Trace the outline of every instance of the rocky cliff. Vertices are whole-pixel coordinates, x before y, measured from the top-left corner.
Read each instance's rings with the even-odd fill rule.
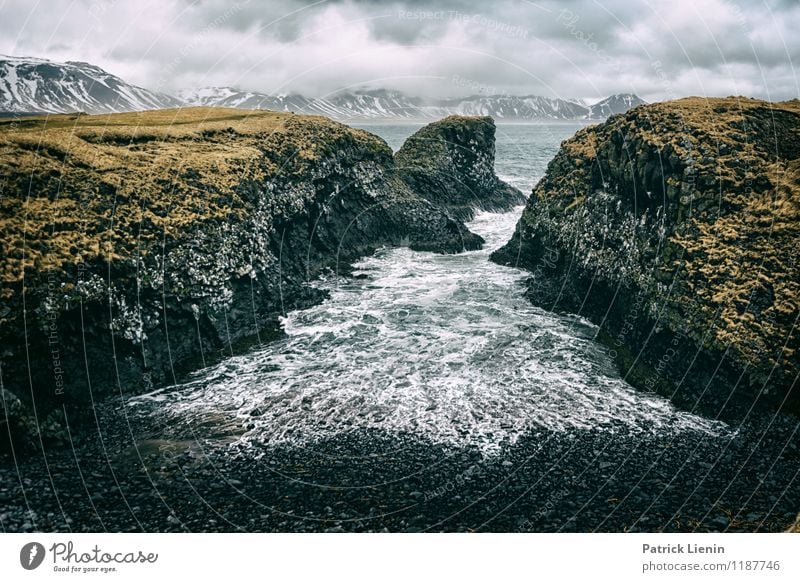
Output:
[[[54,434],[64,426],[62,404],[87,410],[92,397],[146,390],[176,381],[188,372],[275,334],[279,314],[321,300],[321,292],[306,284],[322,271],[346,269],[347,263],[381,245],[406,244],[418,249],[448,252],[479,248],[483,241],[439,205],[431,203],[404,182],[388,146],[378,137],[323,118],[268,112],[199,108],[92,116],[81,115],[6,121],[0,125],[2,264],[0,327],[3,406],[17,435],[26,421]],[[492,150],[481,120],[461,119],[460,136]],[[470,199],[455,188],[447,194]]]
[[[402,178],[420,196],[437,205],[444,206],[454,215],[466,219],[471,218],[476,207],[487,210],[505,210],[524,203],[526,197],[518,190],[500,181],[494,173],[495,149],[495,125],[491,117],[474,118],[458,116],[450,116],[440,121],[429,124],[412,135],[395,155],[395,163]]]
[[[798,347],[797,323],[800,289],[797,245],[800,238],[800,102],[771,103],[743,98],[711,99],[691,98],[639,107],[597,126],[585,128],[563,144],[529,201],[512,240],[492,257],[500,263],[520,265],[532,271],[527,294],[542,306],[583,314],[601,326],[600,336],[630,382],[645,389],[661,391],[686,406],[705,406],[716,415],[744,411],[755,401],[778,406],[797,401]]]

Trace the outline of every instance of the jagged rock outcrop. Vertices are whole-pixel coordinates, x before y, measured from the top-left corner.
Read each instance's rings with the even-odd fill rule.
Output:
[[[407,244],[416,249],[450,252],[480,248],[483,240],[406,184],[395,167],[390,148],[377,136],[322,118],[270,112],[199,108],[97,116],[75,115],[0,123],[0,167],[2,171],[2,299],[0,321],[2,379],[19,424],[27,421],[13,393],[30,406],[35,399],[39,426],[60,403],[83,403],[106,394],[140,391],[179,380],[183,374],[266,338],[276,331],[278,315],[320,300],[321,292],[306,284],[324,269],[345,270],[348,262],[382,245]],[[481,132],[477,144],[494,147]]]
[[[471,218],[476,208],[495,211],[506,210],[524,203],[525,197],[519,190],[500,181],[494,170],[495,148],[495,125],[491,117],[473,117],[452,116],[425,126],[409,137],[395,156],[395,163],[402,178],[420,196],[439,206],[447,207],[452,214],[466,220]]]
[[[661,391],[688,406],[705,405],[716,414],[727,414],[738,402],[744,412],[755,399],[776,406],[797,401],[800,339],[796,328],[800,298],[800,270],[796,243],[800,240],[800,102],[771,103],[743,98],[711,99],[691,98],[639,107],[581,131],[563,144],[529,201],[513,239],[492,257],[500,263],[522,265],[533,272],[527,291],[532,300],[548,308],[566,310],[585,315],[601,326],[601,336],[630,382],[643,388]]]

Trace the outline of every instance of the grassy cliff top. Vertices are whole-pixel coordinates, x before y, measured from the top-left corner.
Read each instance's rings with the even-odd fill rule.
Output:
[[[425,126],[421,129],[434,132],[443,128],[456,128],[466,126],[473,126],[483,124],[494,126],[494,121],[492,117],[488,116],[451,115]]]
[[[584,128],[562,144],[563,152],[577,160],[590,162],[596,159],[598,143],[622,140],[633,146],[647,145],[667,156],[674,154],[681,158],[692,158],[692,165],[697,173],[707,170],[715,172],[720,180],[733,179],[732,186],[739,182],[726,160],[757,161],[767,156],[797,158],[800,135],[797,130],[797,120],[800,115],[800,100],[781,102],[771,102],[743,97],[713,98],[688,97],[676,100],[649,104],[637,107],[623,114],[613,116],[603,123]],[[579,163],[583,171],[587,166]]]
[[[454,148],[464,148],[470,145],[468,140],[475,140],[485,142],[493,142],[495,131],[494,119],[487,116],[472,116],[452,115],[435,122],[425,125],[408,138],[395,156],[399,166],[423,169],[438,165],[442,157],[450,158],[448,150]],[[492,152],[494,147],[492,143]]]
[[[406,143],[403,147],[417,139],[437,139],[441,137],[445,137],[463,131],[472,132],[489,130],[493,134],[495,126],[494,121],[490,116],[473,116],[451,115],[437,121],[425,125],[410,136]]]
[[[100,258],[117,260],[128,258],[165,238],[177,238],[206,221],[227,221],[246,214],[253,188],[263,189],[267,182],[302,174],[310,167],[348,148],[356,148],[363,157],[390,160],[392,150],[378,137],[319,116],[306,116],[275,112],[201,107],[105,115],[61,115],[0,121],[0,230],[3,260],[0,275],[3,285],[20,282],[25,269],[41,272]],[[13,293],[4,286],[3,298]]]
[[[240,130],[252,133],[264,128],[272,130],[279,126],[280,122],[293,114],[268,111],[257,111],[228,108],[200,107],[192,107],[121,113],[89,115],[83,113],[28,117],[17,119],[12,118],[0,120],[0,132],[55,130],[59,129],[78,130],[85,128],[104,129],[122,135],[135,135],[139,129],[173,135],[186,135],[204,128],[224,128],[231,124],[238,125]]]

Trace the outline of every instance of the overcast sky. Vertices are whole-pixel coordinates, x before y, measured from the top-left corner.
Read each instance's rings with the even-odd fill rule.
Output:
[[[595,100],[612,93],[633,92],[651,101],[690,95],[746,95],[777,100],[800,97],[800,0],[590,0],[467,2],[458,0],[385,2],[361,0],[338,1],[260,0],[0,0],[0,54],[92,62],[137,85],[169,92],[186,87],[229,86],[272,93],[300,92],[319,97],[345,88],[386,87],[424,96],[456,96],[479,93],[534,94]]]

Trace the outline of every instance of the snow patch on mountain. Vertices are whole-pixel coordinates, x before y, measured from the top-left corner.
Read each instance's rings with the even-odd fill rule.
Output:
[[[335,93],[315,99],[295,93],[275,95],[226,87],[210,87],[180,91],[177,98],[132,85],[92,64],[72,61],[60,63],[44,59],[0,56],[0,111],[8,113],[70,113],[74,112],[101,113],[143,110],[187,106],[207,106],[270,110],[324,115],[341,121],[398,120],[429,121],[456,114],[490,116],[500,121],[600,120],[645,103],[634,94],[614,95],[590,105],[580,100],[553,98],[539,96],[481,95],[439,100],[414,97],[398,91],[382,89],[360,89]]]
[[[30,57],[13,57],[0,55],[0,110],[5,112],[36,113],[67,113],[74,112],[103,113],[155,109],[180,106],[181,102],[175,98],[130,84],[94,65],[87,63],[70,61],[62,63]]]
[[[645,102],[632,94],[610,96],[591,106],[577,100],[569,100],[531,95],[525,96],[497,95],[476,95],[460,98],[437,100],[425,100],[396,91],[382,90],[364,90],[341,92],[321,98],[310,98],[295,94],[280,96],[217,87],[183,91],[178,94],[187,104],[254,109],[267,109],[328,116],[343,121],[355,121],[388,119],[433,120],[452,115],[473,115],[490,116],[498,120],[515,121],[568,120],[600,120]]]

